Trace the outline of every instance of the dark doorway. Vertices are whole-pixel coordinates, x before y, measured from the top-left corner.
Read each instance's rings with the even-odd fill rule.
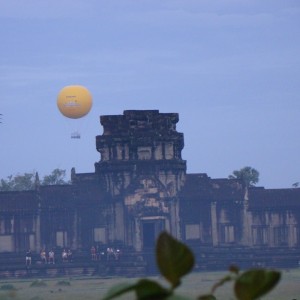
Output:
[[[143,247],[146,248],[154,248],[155,246],[155,223],[153,222],[146,222],[148,223],[143,223]]]

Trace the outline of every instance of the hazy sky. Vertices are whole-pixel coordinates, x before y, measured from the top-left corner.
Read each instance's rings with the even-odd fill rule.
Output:
[[[218,0],[59,0],[0,0],[0,111],[3,115],[0,127],[0,178],[19,173],[38,171],[41,178],[56,168],[66,169],[69,175],[72,166],[79,172],[94,172],[94,163],[101,159],[95,147],[95,136],[103,133],[99,121],[99,115],[120,114],[129,109],[158,109],[162,112],[179,112],[178,131],[184,133],[185,143],[183,158],[187,160],[188,173],[206,173],[213,178],[227,177],[234,170],[250,165],[260,172],[260,185],[270,188],[291,187],[293,183],[300,181],[300,0]],[[93,95],[94,104],[89,116],[80,120],[68,120],[59,113],[56,104],[57,94],[65,85],[80,84],[86,86]],[[73,130],[79,130],[83,137],[79,140],[70,139],[70,135]]]

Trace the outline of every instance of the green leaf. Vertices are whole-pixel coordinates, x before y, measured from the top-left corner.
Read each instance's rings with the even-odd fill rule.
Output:
[[[156,282],[151,280],[146,279],[142,279],[137,282],[138,283],[130,284],[124,283],[113,287],[110,289],[103,299],[103,300],[107,300],[115,298],[125,293],[130,292],[135,292],[137,297],[137,299],[142,300],[161,299],[165,299],[173,292],[167,289],[166,289]]]
[[[193,300],[193,298],[188,298],[190,297],[174,294],[171,295],[166,298],[166,300]]]
[[[197,298],[199,300],[217,300],[215,296],[210,294],[208,295],[204,295]]]
[[[214,285],[212,288],[211,292],[214,293],[217,288],[221,286],[225,283],[233,280],[233,278],[229,275],[226,276],[220,280],[215,284]]]
[[[172,284],[172,288],[176,287],[181,283],[180,279],[185,275],[191,271],[194,265],[194,256],[190,249],[184,244],[180,242],[174,238],[166,232],[162,232],[158,238],[156,248],[156,254],[157,264],[160,271],[163,276]]]
[[[253,300],[258,298],[267,293],[274,288],[279,281],[281,276],[280,272],[274,271],[270,271],[262,269],[253,269],[248,271],[247,271],[238,277],[235,283],[234,289],[236,297],[240,300]]]
[[[115,298],[121,295],[130,291],[134,291],[136,287],[136,284],[133,284],[123,283],[112,287],[107,293],[104,297],[103,300],[107,300]]]
[[[136,284],[135,289],[135,290],[137,297],[137,299],[141,300],[160,299],[165,299],[171,294],[171,290],[166,289],[156,282],[151,280],[146,279],[142,279]]]

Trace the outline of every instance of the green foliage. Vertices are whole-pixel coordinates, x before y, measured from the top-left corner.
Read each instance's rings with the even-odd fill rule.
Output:
[[[67,184],[70,182],[65,181],[66,171],[61,169],[55,168],[50,175],[48,175],[44,176],[42,183],[42,185],[58,185]]]
[[[0,289],[3,290],[15,290],[17,289],[13,286],[15,285],[9,284],[5,284],[1,286]]]
[[[156,258],[158,267],[161,273],[171,284],[173,288],[177,287],[181,283],[180,279],[191,271],[194,265],[194,258],[193,254],[187,246],[180,242],[175,239],[167,233],[163,231],[160,235],[157,242],[156,253]]]
[[[70,281],[64,280],[60,280],[62,281],[58,281],[56,285],[61,286],[70,286],[71,285]]]
[[[236,296],[239,300],[250,300],[257,299],[263,295],[269,292],[279,282],[281,275],[279,272],[274,271],[270,271],[262,269],[256,269],[250,270],[242,274],[236,279],[234,287],[235,292]]]
[[[215,296],[211,294],[207,295],[203,295],[198,297],[198,300],[217,300]]]
[[[112,299],[125,293],[130,292],[135,292],[138,300],[139,299],[143,300],[150,299],[165,299],[171,292],[163,287],[158,283],[154,281],[146,279],[142,279],[137,282],[138,283],[132,284],[126,284],[126,283],[118,285],[112,288],[105,297],[104,299],[107,300]]]
[[[172,236],[165,232],[162,232],[157,240],[156,249],[156,255],[158,267],[163,276],[171,283],[171,288],[165,288],[155,281],[146,279],[142,279],[134,284],[123,284],[112,288],[105,297],[104,300],[109,300],[128,292],[135,292],[137,299],[143,300],[152,299],[174,299],[175,296],[173,292],[175,288],[179,285],[183,276],[190,272],[194,264],[194,258],[192,253],[188,247],[182,243],[174,239]],[[179,295],[175,297],[179,300]]]
[[[155,281],[147,279],[141,279],[137,282],[133,284],[129,284],[125,283],[117,285],[110,289],[103,300],[109,300],[117,297],[129,292],[133,292],[138,300],[164,299],[171,300],[187,300],[190,298],[175,294],[175,290],[181,283],[182,277],[191,272],[194,265],[194,257],[191,251],[186,245],[175,239],[169,233],[163,232],[158,238],[156,246],[156,256],[158,267],[163,277],[170,283],[170,287],[164,287]],[[212,288],[210,293],[205,295],[201,295],[196,299],[201,300],[218,300],[214,295],[217,288],[228,282],[234,281],[234,291],[235,295],[238,300],[255,300],[272,290],[280,280],[281,274],[276,271],[261,269],[252,269],[240,274],[238,267],[232,266],[229,270],[229,274],[219,280]]]
[[[30,284],[30,287],[43,287],[47,286],[47,283],[41,279],[38,279],[34,281]]]
[[[32,190],[34,189],[35,183],[34,178],[35,180],[35,173],[24,173],[23,175],[19,174],[15,175],[17,176],[11,176],[13,175],[8,176],[6,180],[1,178],[0,191],[15,191]]]
[[[252,186],[259,182],[259,172],[255,169],[249,166],[245,166],[247,167],[243,167],[242,169],[233,171],[233,174],[228,177],[230,179],[238,179],[242,180],[247,187]]]
[[[36,185],[39,184],[38,174],[35,172],[30,173],[18,174],[14,176],[12,174],[5,179],[0,179],[0,191],[17,191],[34,190]],[[56,168],[58,169],[54,169],[50,175],[46,175],[41,182],[42,185],[53,185],[70,184],[70,182],[65,180],[66,172],[67,171]]]

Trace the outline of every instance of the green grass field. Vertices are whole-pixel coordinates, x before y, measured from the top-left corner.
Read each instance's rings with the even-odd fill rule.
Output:
[[[41,281],[47,285],[40,284],[36,279],[28,280],[21,279],[9,280],[0,280],[0,300],[7,300],[12,299],[19,300],[78,300],[101,299],[110,287],[118,283],[127,282],[135,282],[137,278],[109,278],[86,277],[82,278],[62,278],[44,279]],[[224,272],[202,272],[200,273],[194,273],[189,275],[184,278],[182,286],[178,290],[178,294],[189,296],[194,299],[198,296],[209,292],[211,287],[221,278],[228,273]],[[262,298],[262,300],[291,300],[295,299],[300,300],[300,269],[282,271],[282,278],[278,286],[269,294]],[[235,299],[232,292],[232,284],[226,284],[218,289],[216,293],[217,299],[224,300]],[[134,299],[133,293],[126,296],[121,297],[118,299]],[[167,284],[161,277],[151,277],[164,284]],[[31,286],[33,282],[37,282],[36,286]],[[9,290],[13,286],[15,290]]]

